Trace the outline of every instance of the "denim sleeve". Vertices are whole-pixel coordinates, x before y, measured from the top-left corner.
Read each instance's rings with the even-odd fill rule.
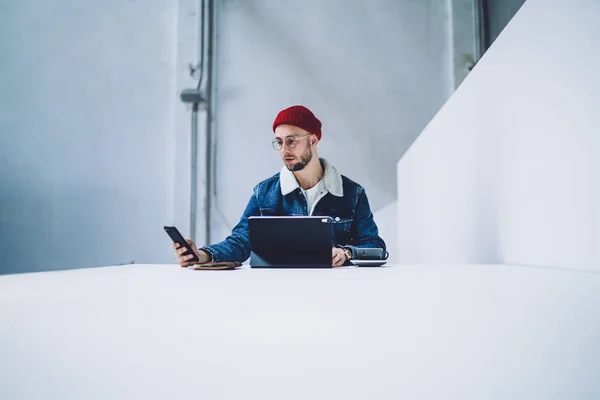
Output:
[[[386,245],[384,241],[379,235],[377,226],[373,218],[367,196],[363,188],[359,187],[357,195],[357,199],[354,222],[355,236],[353,245],[343,247],[351,250],[354,259],[357,256],[355,248],[381,248],[386,250]]]
[[[224,241],[201,248],[212,256],[212,261],[217,262],[229,261],[232,262],[243,262],[249,258],[251,249],[250,244],[248,222],[248,217],[260,215],[260,210],[254,192],[239,222],[233,229],[231,234]]]

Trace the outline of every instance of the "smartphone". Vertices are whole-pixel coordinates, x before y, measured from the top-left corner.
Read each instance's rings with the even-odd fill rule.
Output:
[[[193,257],[187,261],[198,262],[199,260],[197,254],[193,253],[185,239],[181,234],[176,227],[172,226],[164,226],[164,229],[174,243],[178,243],[179,245],[187,248],[189,250],[182,254],[185,255],[193,254]]]

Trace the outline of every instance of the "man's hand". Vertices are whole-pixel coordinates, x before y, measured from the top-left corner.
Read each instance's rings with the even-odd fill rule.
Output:
[[[200,264],[209,262],[210,258],[209,254],[202,250],[198,250],[194,242],[190,239],[186,239],[190,249],[198,256],[200,262],[194,262],[189,260],[194,257],[192,254],[184,255],[182,254],[188,251],[187,247],[181,246],[177,243],[173,243],[173,247],[176,251],[175,256],[181,267],[187,267],[196,264]]]
[[[347,254],[344,249],[340,248],[332,248],[332,266],[335,267],[343,266],[348,259]]]

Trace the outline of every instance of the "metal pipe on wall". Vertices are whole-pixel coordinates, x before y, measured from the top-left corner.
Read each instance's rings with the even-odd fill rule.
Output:
[[[207,55],[206,70],[207,74],[206,95],[206,160],[205,158],[206,184],[205,215],[205,240],[206,244],[211,244],[211,226],[212,204],[213,170],[213,156],[214,154],[212,137],[213,133],[212,115],[213,109],[213,65],[214,35],[214,10],[215,4],[214,0],[208,0],[207,36]]]
[[[190,237],[194,242],[196,239],[196,219],[197,207],[196,203],[197,193],[197,157],[198,115],[198,104],[194,103],[192,107],[191,140],[191,173],[190,204]]]
[[[198,192],[197,182],[198,178],[198,115],[200,103],[206,103],[206,146],[205,161],[206,165],[205,180],[206,184],[205,209],[205,243],[210,243],[210,228],[211,208],[212,168],[211,108],[210,104],[212,100],[211,93],[212,89],[213,17],[213,10],[214,4],[212,0],[208,0],[208,22],[205,17],[205,0],[201,0],[199,5],[201,17],[199,23],[200,27],[198,40],[200,45],[199,61],[196,66],[189,65],[192,76],[196,71],[200,71],[196,89],[187,89],[182,92],[182,100],[187,103],[192,103],[191,140],[191,167],[190,206],[190,236],[195,242],[196,238]],[[205,30],[208,34],[207,53],[208,62],[205,63]],[[204,75],[208,76],[205,93],[201,92]]]
[[[486,40],[485,35],[485,19],[484,21],[485,12],[483,4],[483,0],[474,0],[474,7],[475,35],[475,63],[477,63],[481,58],[486,50],[485,45]]]
[[[200,46],[197,66],[190,66],[192,76],[197,69],[199,72],[199,76],[195,94],[199,97],[193,102],[192,109],[191,136],[191,148],[190,161],[191,165],[190,205],[190,236],[194,241],[196,240],[197,202],[197,168],[198,158],[197,153],[198,139],[198,115],[200,94],[204,73],[204,42],[205,20],[205,1],[201,0],[199,4],[201,18],[199,22],[200,30],[199,38]]]

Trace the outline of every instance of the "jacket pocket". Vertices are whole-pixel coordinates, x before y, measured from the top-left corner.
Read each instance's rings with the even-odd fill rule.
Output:
[[[353,218],[332,217],[332,231],[334,238],[334,245],[346,245],[351,244],[352,240],[351,230],[352,228]]]

